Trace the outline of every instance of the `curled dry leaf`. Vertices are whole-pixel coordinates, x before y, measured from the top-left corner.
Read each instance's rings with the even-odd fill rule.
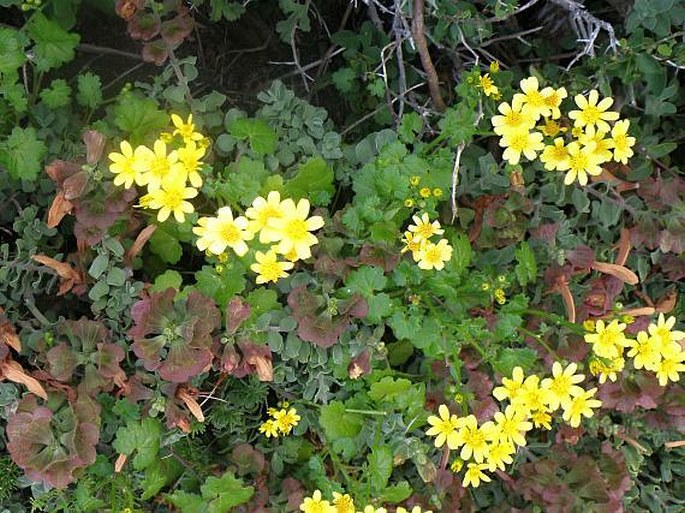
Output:
[[[71,214],[73,207],[73,203],[65,198],[64,191],[59,191],[53,200],[48,212],[47,223],[48,228],[54,228],[58,226],[63,218],[68,214]]]
[[[60,286],[58,291],[58,295],[63,295],[70,291],[74,286],[83,284],[83,280],[80,274],[67,263],[58,261],[45,255],[39,254],[30,257],[35,261],[44,265],[55,271],[60,278]]]
[[[202,410],[195,398],[196,392],[192,392],[184,387],[179,387],[176,392],[176,397],[184,402],[184,403],[188,409],[199,422],[204,422],[205,418]]]
[[[11,359],[9,352],[6,346],[0,346],[0,373],[0,381],[7,380],[26,386],[30,392],[46,400],[48,399],[46,391],[40,383],[34,378],[26,373],[22,366],[17,362]],[[4,356],[1,354],[4,352]]]
[[[127,460],[127,455],[125,454],[119,454],[116,460],[114,465],[114,469],[115,473],[120,473]]]
[[[125,262],[130,263],[141,250],[151,237],[157,229],[157,225],[152,224],[146,227],[139,233],[134,242],[125,255]]]
[[[639,278],[633,271],[621,265],[614,264],[594,261],[591,266],[591,268],[597,271],[614,276],[622,281],[631,285],[635,285],[639,282]]]

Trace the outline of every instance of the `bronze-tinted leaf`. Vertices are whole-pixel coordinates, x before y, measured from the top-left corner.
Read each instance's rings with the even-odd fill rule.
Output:
[[[73,210],[73,203],[66,199],[65,196],[64,191],[60,190],[56,195],[49,209],[47,219],[47,224],[48,228],[54,228],[58,226],[63,218]]]
[[[64,192],[64,198],[70,201],[81,197],[89,184],[90,178],[90,172],[85,170],[81,170],[65,179],[62,185],[62,189]]]
[[[83,133],[83,141],[86,146],[86,160],[89,165],[94,165],[98,163],[102,157],[106,142],[104,134],[94,130],[89,130]]]

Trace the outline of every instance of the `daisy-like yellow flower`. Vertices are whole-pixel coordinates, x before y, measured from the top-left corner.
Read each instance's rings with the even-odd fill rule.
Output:
[[[616,320],[611,321],[607,326],[603,320],[597,320],[595,327],[596,334],[585,334],[584,338],[586,342],[592,344],[593,353],[602,358],[611,359],[617,358],[623,354],[623,348],[627,346],[627,340],[624,333],[623,333],[627,325]]]
[[[656,324],[652,323],[649,325],[648,330],[650,336],[657,338],[660,344],[660,350],[665,357],[665,352],[671,353],[681,349],[679,342],[685,338],[685,332],[673,330],[676,320],[674,316],[665,319],[664,314],[660,313]]]
[[[372,505],[366,505],[361,513],[387,513],[387,511],[384,507],[377,508]]]
[[[546,97],[550,96],[554,91],[551,87],[547,87],[540,91],[538,79],[533,76],[520,80],[519,86],[522,92],[514,94],[514,101],[520,100],[529,108],[531,116],[537,121],[541,117],[549,117],[551,114],[551,110],[546,101]]]
[[[566,132],[567,128],[563,127],[556,121],[550,118],[546,118],[544,124],[537,127],[544,136],[549,137],[554,137],[561,133]]]
[[[597,129],[593,126],[587,126],[584,133],[578,139],[581,144],[585,146],[592,146],[593,148],[592,153],[598,163],[604,163],[610,161],[613,155],[611,150],[615,144],[611,138],[606,138],[607,132]]]
[[[566,400],[562,405],[563,413],[562,417],[570,426],[575,428],[579,426],[583,416],[589,418],[594,415],[593,408],[599,408],[603,403],[599,400],[593,398],[598,388],[592,388],[582,394]]]
[[[230,207],[226,206],[219,209],[216,217],[203,217],[198,220],[198,226],[193,228],[193,233],[199,236],[196,244],[200,251],[207,251],[212,254],[219,255],[225,252],[228,246],[239,256],[244,256],[248,251],[248,247],[246,241],[252,240],[254,236],[252,232],[248,230],[248,221],[244,216],[239,216],[234,219],[233,214]]]
[[[614,101],[611,97],[603,98],[598,104],[599,96],[598,91],[593,89],[589,93],[587,98],[581,94],[575,95],[574,100],[580,110],[574,110],[569,112],[569,118],[574,120],[574,126],[579,127],[596,126],[598,129],[608,133],[611,129],[607,121],[617,121],[620,115],[616,112],[606,110],[611,107]]]
[[[499,90],[489,75],[489,73],[487,73],[479,77],[479,86],[483,91],[486,96],[496,96],[499,94]]]
[[[427,198],[431,196],[432,192],[430,188],[428,187],[424,187],[419,190],[419,195],[423,198]]]
[[[318,244],[318,239],[310,232],[320,229],[324,224],[323,218],[319,216],[313,216],[309,217],[310,203],[307,199],[300,199],[296,206],[292,199],[287,199],[281,202],[283,217],[279,218],[271,217],[268,222],[268,226],[278,234],[278,243],[275,247],[276,252],[284,255],[294,251],[299,259],[303,260],[311,256],[311,246]]]
[[[557,170],[568,169],[570,162],[570,156],[562,138],[560,137],[553,140],[553,145],[546,145],[540,157],[540,161],[543,163],[546,170]]]
[[[514,399],[511,400],[512,405],[522,411],[527,413],[538,410],[546,410],[548,405],[551,401],[551,393],[547,388],[541,387],[541,381],[538,375],[533,375],[527,377],[523,383],[519,392]]]
[[[462,446],[460,454],[460,458],[466,461],[472,457],[478,463],[482,463],[487,456],[489,449],[489,442],[494,440],[498,437],[495,425],[492,421],[485,422],[479,427],[475,415],[469,415],[463,419],[462,425],[458,431],[458,445]]]
[[[446,262],[451,259],[453,250],[446,239],[442,239],[436,244],[429,241],[422,245],[418,251],[418,267],[425,270],[429,270],[434,269],[439,271],[443,269]]]
[[[146,208],[155,209],[159,209],[157,219],[161,222],[166,221],[172,213],[177,222],[182,223],[185,221],[185,214],[193,213],[194,209],[193,204],[185,200],[195,198],[198,193],[196,189],[190,187],[186,187],[185,179],[181,180],[174,180],[166,179],[162,187],[151,192],[144,196]],[[143,201],[141,197],[141,205]]]
[[[564,180],[565,185],[569,185],[577,179],[580,185],[585,186],[588,182],[588,175],[597,176],[602,173],[601,162],[594,153],[594,142],[586,146],[581,146],[576,140],[567,145],[567,149],[569,156],[569,160],[557,167],[561,171],[568,170]]]
[[[450,413],[448,407],[444,404],[439,406],[438,410],[439,416],[432,416],[428,417],[427,422],[432,426],[426,433],[427,436],[432,436],[436,437],[434,442],[435,448],[441,448],[446,442],[449,449],[455,449],[459,447],[459,441],[457,433],[457,429],[463,424],[463,419],[458,419],[456,415]]]
[[[419,176],[415,175],[414,175],[410,177],[409,181],[410,185],[414,187],[418,185],[419,184],[421,179]]]
[[[491,444],[486,462],[488,466],[488,471],[494,471],[498,468],[503,471],[506,469],[505,465],[513,463],[512,455],[515,454],[516,450],[515,446],[510,442],[504,442],[501,441]]]
[[[411,217],[415,224],[408,226],[407,230],[413,234],[413,239],[417,242],[423,240],[427,240],[434,235],[440,235],[444,233],[444,229],[441,229],[440,223],[436,220],[431,222],[428,213],[423,213],[420,218],[417,214]]]
[[[297,413],[296,408],[291,408],[286,411],[286,409],[282,409],[277,411],[273,414],[273,418],[280,432],[286,435],[292,431],[293,427],[297,426],[301,417]]]
[[[258,275],[255,281],[258,285],[270,282],[276,282],[280,279],[288,276],[288,271],[294,268],[294,263],[289,261],[278,261],[278,256],[275,251],[271,250],[266,253],[258,251],[255,254],[256,263],[251,265],[250,269]]]
[[[552,418],[550,414],[546,411],[541,410],[537,410],[531,413],[531,419],[533,422],[535,428],[539,428],[543,427],[548,430],[552,430],[551,423]]]
[[[177,149],[179,160],[183,165],[188,177],[189,182],[193,187],[198,188],[202,186],[203,181],[199,171],[202,167],[204,163],[200,160],[205,156],[206,148],[196,146],[195,141],[188,141],[185,146]]]
[[[336,508],[336,513],[356,513],[354,502],[351,496],[347,494],[342,494],[338,492],[333,492],[333,504]]]
[[[268,438],[272,437],[277,438],[279,435],[279,431],[277,423],[273,419],[269,419],[262,424],[259,429],[259,432],[264,434]]]
[[[503,101],[498,107],[498,111],[502,114],[493,116],[491,120],[494,132],[498,135],[502,136],[507,133],[514,131],[529,130],[535,126],[536,119],[528,106],[520,99],[513,98],[511,105]]]
[[[514,165],[519,164],[522,153],[528,160],[533,161],[537,157],[537,153],[544,149],[543,135],[536,131],[532,132],[527,129],[520,129],[522,130],[510,131],[503,134],[499,142],[500,146],[505,148],[502,156],[509,164]]]
[[[519,446],[526,446],[525,432],[532,430],[533,426],[531,422],[527,421],[527,414],[511,405],[508,405],[504,412],[499,411],[494,414],[495,438],[501,444],[512,443]]]
[[[183,163],[179,162],[178,152],[174,150],[167,154],[167,147],[165,142],[159,139],[154,142],[153,149],[142,146],[136,149],[137,157],[133,165],[136,172],[140,173],[139,185],[147,185],[149,193],[151,193],[161,188],[163,182],[167,176],[172,175],[176,176],[184,173]]]
[[[618,357],[613,359],[605,359],[604,361],[597,359],[590,362],[590,372],[595,376],[599,376],[599,384],[604,384],[608,379],[612,382],[617,381],[617,374],[624,369],[625,361],[623,357]]]
[[[469,463],[463,479],[462,484],[464,487],[471,486],[474,488],[477,488],[481,482],[490,482],[491,478],[486,474],[482,471],[488,468],[488,464]]]
[[[554,362],[552,369],[552,378],[547,378],[543,379],[541,386],[549,390],[549,401],[548,405],[551,411],[556,411],[562,402],[570,397],[580,395],[584,393],[584,389],[577,385],[585,379],[584,374],[576,374],[577,368],[577,363],[571,363],[564,369],[560,362]]]
[[[678,351],[673,350],[666,353],[660,362],[656,365],[655,372],[661,386],[666,386],[669,380],[675,382],[679,381],[679,373],[685,372],[685,351],[682,350]]]
[[[304,513],[337,513],[335,506],[331,505],[328,500],[323,500],[320,490],[315,490],[311,497],[306,497],[300,505],[299,508]]]
[[[546,88],[543,90],[544,102],[546,106],[550,109],[552,119],[557,119],[561,117],[560,106],[563,100],[568,96],[567,91],[564,87],[558,88],[560,89]]]
[[[504,377],[502,380],[502,386],[496,387],[493,391],[493,396],[500,402],[506,399],[513,401],[519,394],[522,388],[525,377],[522,368],[519,366],[515,366],[512,372],[512,378],[508,378]]]
[[[613,141],[613,157],[616,162],[620,162],[623,164],[627,164],[627,160],[632,157],[634,153],[632,149],[637,139],[628,135],[628,131],[630,123],[630,120],[619,120],[613,125],[611,132],[611,137]]]
[[[404,200],[404,203],[403,203],[406,208],[412,208],[415,206],[415,202],[413,199],[409,198],[408,198]]]
[[[662,359],[660,339],[649,335],[647,332],[641,331],[637,334],[636,340],[627,340],[626,345],[630,348],[627,354],[628,357],[633,358],[633,366],[637,369],[645,368],[646,370],[655,371],[658,364]]]
[[[138,149],[134,150],[128,141],[121,141],[120,144],[121,153],[113,152],[109,153],[108,157],[112,162],[109,167],[109,170],[116,175],[113,182],[115,186],[124,185],[124,189],[129,189],[134,182],[140,184],[141,179],[140,174],[135,168],[134,164],[139,156]]]
[[[396,513],[432,513],[432,510],[429,510],[423,511],[421,507],[419,506],[415,506],[409,511],[403,507],[399,507],[396,509]]]
[[[250,221],[249,229],[255,233],[259,232],[259,241],[262,243],[271,243],[277,241],[279,237],[279,233],[268,225],[271,219],[282,219],[284,216],[284,212],[281,206],[281,197],[279,191],[270,191],[265,199],[260,196],[254,199],[252,206],[245,211],[245,215]]]
[[[192,114],[189,114],[186,122],[183,121],[181,117],[176,114],[172,114],[171,117],[172,122],[175,127],[173,134],[177,134],[181,136],[186,144],[192,141],[201,141],[204,136],[200,133],[196,132]]]
[[[422,238],[417,238],[411,231],[406,231],[402,240],[404,247],[400,251],[402,254],[408,251],[412,252],[413,259],[417,262],[419,261],[419,252],[424,245],[428,242]]]

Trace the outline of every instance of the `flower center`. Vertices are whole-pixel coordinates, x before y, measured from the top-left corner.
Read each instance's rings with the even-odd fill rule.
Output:
[[[304,241],[308,232],[305,220],[295,219],[287,223],[285,227],[284,232],[287,238],[293,241]]]
[[[170,169],[170,163],[166,157],[155,157],[152,161],[150,165],[150,173],[160,178],[164,177],[168,173]]]
[[[228,223],[221,227],[220,236],[230,245],[234,244],[242,240],[239,229],[232,223]]]

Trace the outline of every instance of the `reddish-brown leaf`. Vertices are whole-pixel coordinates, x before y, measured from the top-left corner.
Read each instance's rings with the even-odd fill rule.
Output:
[[[75,285],[83,284],[83,280],[80,274],[67,263],[58,261],[48,256],[39,254],[31,257],[34,260],[54,270],[60,278],[60,285],[58,295],[63,295],[70,291]]]

